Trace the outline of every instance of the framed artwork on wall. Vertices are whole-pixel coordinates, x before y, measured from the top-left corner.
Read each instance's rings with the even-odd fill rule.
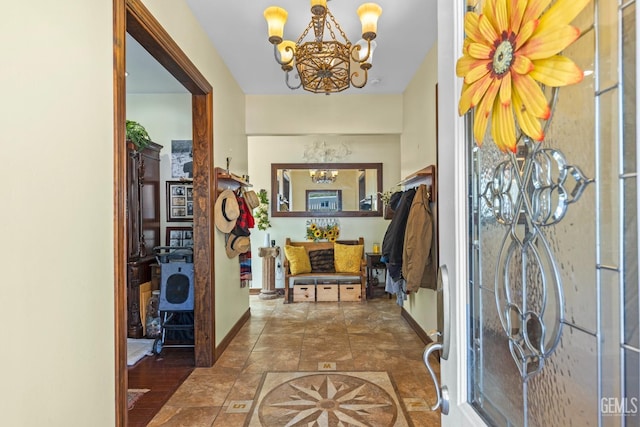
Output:
[[[171,181],[166,181],[166,188],[167,214],[167,222],[176,222],[193,221],[193,186],[191,182]]]
[[[193,179],[193,155],[192,140],[171,140],[171,176],[175,179]]]
[[[193,246],[193,231],[192,227],[166,227],[166,246],[178,247],[187,246]]]

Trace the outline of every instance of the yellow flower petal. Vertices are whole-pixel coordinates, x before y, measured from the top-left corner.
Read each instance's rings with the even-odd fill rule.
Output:
[[[570,58],[558,55],[549,58],[533,61],[534,68],[529,75],[534,79],[547,86],[554,87],[558,87],[578,83],[583,80],[584,75],[582,71]]]
[[[517,34],[520,30],[522,23],[523,16],[526,8],[526,2],[518,0],[511,0],[508,4],[508,13],[511,18],[510,25],[510,30]]]
[[[575,41],[579,37],[580,33],[579,29],[569,25],[563,27],[550,29],[549,31],[541,32],[536,31],[532,37],[526,42],[518,52],[528,57],[532,60],[546,58],[557,54]]]
[[[456,75],[459,77],[463,77],[467,74],[474,68],[482,64],[479,60],[471,57],[467,55],[463,55],[463,56],[459,58],[456,64]],[[488,62],[487,60],[483,62]]]
[[[500,81],[493,79],[486,93],[476,108],[474,119],[474,136],[479,146],[482,144],[488,123],[489,116],[500,85]]]
[[[537,20],[525,22],[520,31],[516,36],[515,43],[515,48],[517,52],[530,38],[536,29],[539,23],[540,22]]]
[[[525,23],[529,21],[538,19],[543,11],[549,6],[551,0],[529,0],[527,7],[524,13],[523,20]]]
[[[479,30],[482,35],[487,42],[491,44],[498,39],[498,34],[495,29],[490,20],[486,15],[481,15],[479,19]]]
[[[466,37],[463,42],[462,53],[464,55],[467,53],[469,45],[473,42],[470,38]]]
[[[501,103],[496,99],[495,105],[493,110],[491,124],[491,133],[495,143],[501,151],[505,152],[508,150],[515,152],[516,143],[515,122],[512,107]]]
[[[485,77],[471,84],[463,83],[462,91],[458,109],[459,115],[463,115],[471,108],[475,107],[480,101],[482,97],[486,92],[492,81],[491,76],[487,75]]]
[[[471,85],[463,82],[463,86],[462,88],[458,106],[458,112],[460,116],[464,115],[472,106],[471,102],[472,94],[470,90]]]
[[[468,38],[475,42],[480,42],[483,38],[478,28],[479,15],[473,12],[467,12],[465,16],[464,22],[464,26],[465,32]]]
[[[507,11],[507,7],[506,0],[496,0],[495,9],[496,24],[497,26],[496,28],[498,33],[501,34],[509,29],[509,21]]]
[[[499,94],[500,96],[500,103],[504,105],[510,105],[510,101],[512,92],[511,88],[512,84],[511,74],[512,73],[508,72],[502,77],[501,81]]]
[[[471,43],[468,48],[467,52],[472,58],[481,59],[490,59],[493,51],[493,47],[480,43]]]
[[[483,15],[485,19],[488,19],[488,22],[492,25],[494,29],[497,29],[496,12],[495,10],[496,6],[496,0],[486,0],[483,5],[481,18]],[[488,40],[492,41],[496,39],[489,39]]]
[[[577,16],[590,1],[591,0],[557,0],[544,14],[540,19],[540,30],[544,31],[548,28],[555,28],[564,26],[570,24],[573,19]]]
[[[544,135],[540,121],[526,109],[516,91],[514,91],[512,99],[514,111],[520,128],[526,135],[537,141],[541,141],[544,139]]]
[[[547,120],[550,115],[550,110],[543,92],[539,86],[531,76],[527,75],[521,75],[516,73],[512,73],[513,89],[514,93],[518,93],[526,110],[535,116]]]
[[[488,74],[489,74],[489,67],[486,65],[482,65],[482,61],[483,63],[488,64],[492,61],[488,60],[478,60],[479,64],[470,70],[466,75],[464,81],[469,84],[473,83]]]
[[[520,74],[526,74],[533,70],[534,66],[532,62],[524,55],[516,54],[515,59],[512,65],[512,70]]]

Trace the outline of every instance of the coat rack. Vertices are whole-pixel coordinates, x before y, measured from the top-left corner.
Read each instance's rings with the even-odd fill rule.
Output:
[[[430,201],[433,203],[437,202],[437,171],[435,165],[429,165],[409,175],[397,184],[400,188],[406,189],[419,186],[421,184],[425,184],[430,195]]]

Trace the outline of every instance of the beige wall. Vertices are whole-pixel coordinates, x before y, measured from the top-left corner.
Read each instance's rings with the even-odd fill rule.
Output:
[[[214,141],[214,166],[225,167],[225,157],[231,157],[231,168],[234,173],[242,175],[247,173],[247,141],[245,131],[245,97],[236,82],[188,7],[185,2],[176,2],[172,0],[148,0],[144,3],[213,87]],[[215,316],[216,345],[222,340],[249,307],[248,288],[240,288],[238,257],[229,260],[224,249],[224,235],[216,230],[214,245],[214,260],[216,272],[216,295]]]
[[[61,0],[57,1],[14,2],[3,6],[0,34],[5,43],[0,80],[2,102],[0,147],[1,151],[0,222],[2,229],[0,296],[3,317],[0,393],[0,424],[8,426],[113,426],[115,421],[114,396],[113,198],[113,113],[112,0],[85,2]]]
[[[437,82],[437,46],[434,46],[430,51],[405,91],[403,99],[404,113],[404,122],[401,146],[402,159],[401,164],[402,176],[406,176],[428,165],[437,164],[436,149],[436,113],[435,86]],[[435,291],[427,289],[420,289],[417,293],[410,295],[404,306],[407,311],[424,330],[428,331],[437,327],[437,304]]]
[[[403,107],[401,95],[341,95],[331,96],[310,94],[280,95],[247,95],[246,131],[247,135],[277,135],[350,134],[400,134],[402,130],[402,121]]]

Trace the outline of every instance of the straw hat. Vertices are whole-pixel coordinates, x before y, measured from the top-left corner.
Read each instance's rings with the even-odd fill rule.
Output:
[[[239,236],[232,233],[227,235],[226,249],[225,247],[228,258],[233,258],[238,255],[247,252],[250,248],[250,241],[249,237],[245,236]]]
[[[254,190],[250,190],[245,192],[244,193],[244,197],[247,204],[251,210],[255,209],[256,208],[260,205],[260,201],[257,195]]]
[[[227,189],[220,194],[216,200],[214,210],[214,219],[216,227],[223,233],[228,233],[235,227],[236,221],[240,214],[239,206],[235,195],[233,191]]]

